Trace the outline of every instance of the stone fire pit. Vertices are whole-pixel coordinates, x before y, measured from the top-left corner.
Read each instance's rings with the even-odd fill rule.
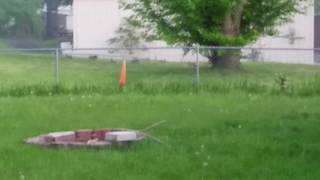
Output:
[[[109,148],[115,146],[126,146],[134,142],[141,141],[145,139],[145,135],[141,132],[133,130],[113,129],[101,129],[99,130],[82,130],[63,132],[56,132],[38,136],[39,137],[33,137],[25,140],[25,143],[35,145],[52,148],[85,148],[102,149]]]

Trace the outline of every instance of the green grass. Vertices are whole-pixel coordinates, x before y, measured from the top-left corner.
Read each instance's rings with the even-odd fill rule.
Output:
[[[199,92],[212,93],[227,93],[235,91],[240,91],[248,93],[271,94],[281,94],[305,96],[320,95],[320,75],[319,66],[274,64],[270,63],[245,63],[240,70],[236,71],[212,69],[208,64],[203,63],[201,67],[201,82],[199,86],[195,86],[195,68],[193,64],[141,62],[133,62],[128,64],[128,85],[125,91],[119,91],[118,82],[121,66],[120,62],[100,61],[89,61],[73,59],[63,59],[61,62],[61,82],[57,88],[55,82],[55,66],[53,54],[43,55],[7,55],[0,56],[0,96],[23,96],[32,94],[37,95],[46,96],[50,94],[81,94],[86,93],[113,94],[124,93],[163,94],[195,93]],[[288,79],[284,85],[278,82],[280,74]]]
[[[117,84],[121,64],[114,62],[71,60],[62,60],[61,86],[55,86],[54,79],[53,59],[48,56],[21,56],[1,55],[0,60],[0,80],[1,84],[0,95],[0,178],[6,180],[21,179],[21,175],[27,180],[71,180],[104,179],[135,180],[182,179],[199,180],[224,179],[229,180],[238,179],[251,180],[262,179],[317,179],[320,175],[320,136],[319,131],[320,123],[319,72],[318,66],[246,63],[241,71],[213,70],[203,64],[201,71],[201,87],[194,86],[194,68],[191,64],[159,63],[128,63],[129,84],[126,90],[120,91]],[[125,150],[92,151],[88,150],[54,150],[38,148],[23,144],[23,139],[50,132],[92,128],[111,127],[142,129],[149,125],[166,119],[166,123],[149,132],[163,141],[164,145],[149,140]],[[284,92],[280,91],[276,81],[276,73],[283,73],[288,79],[288,89]]]
[[[319,158],[320,148],[318,128],[320,115],[319,110],[320,98],[293,99],[288,97],[268,96],[253,96],[237,94],[238,95],[218,95],[196,96],[189,95],[165,96],[146,96],[142,95],[128,96],[119,95],[113,96],[76,96],[7,98],[1,98],[1,117],[0,172],[2,179],[19,179],[19,171],[29,179],[129,179],[195,179],[219,179],[316,179],[319,175]],[[21,140],[28,137],[53,131],[71,130],[79,128],[121,127],[139,129],[165,119],[167,123],[155,129],[151,133],[164,141],[169,147],[152,142],[148,142],[123,151],[114,150],[110,151],[59,151],[36,148],[24,145]],[[209,163],[207,167],[202,167],[205,162]]]

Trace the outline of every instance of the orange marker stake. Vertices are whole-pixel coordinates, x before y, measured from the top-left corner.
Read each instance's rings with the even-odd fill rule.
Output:
[[[120,79],[119,84],[121,88],[125,87],[127,83],[127,76],[126,65],[126,61],[124,60],[122,65]]]

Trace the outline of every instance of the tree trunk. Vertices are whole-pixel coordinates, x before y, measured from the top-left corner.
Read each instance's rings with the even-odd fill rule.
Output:
[[[213,67],[222,68],[235,69],[239,69],[241,64],[240,62],[241,56],[240,58],[240,54],[236,53],[225,53],[223,54],[218,56],[212,57],[209,58],[211,63],[213,64]]]
[[[223,31],[224,35],[225,35],[232,38],[236,38],[240,36],[241,21],[243,14],[244,8],[247,2],[247,0],[237,0],[237,7],[235,11],[235,12],[226,14],[223,26]],[[216,52],[218,51],[212,52],[213,56],[208,57],[214,66],[214,67],[231,68],[240,68],[241,63],[240,62],[241,57],[240,56],[241,52],[237,50],[235,51],[231,50],[233,51]]]
[[[223,26],[224,34],[231,37],[238,37],[241,33],[240,34],[241,21],[243,14],[244,8],[247,2],[247,0],[237,0],[237,7],[235,11],[235,12],[226,14]]]

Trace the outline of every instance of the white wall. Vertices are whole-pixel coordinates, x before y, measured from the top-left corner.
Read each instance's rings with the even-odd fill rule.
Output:
[[[123,15],[123,12],[119,10],[117,0],[74,0],[73,8],[74,22],[73,20],[74,28],[74,48],[101,48],[109,46],[106,42],[110,38],[114,37],[114,33],[117,29],[120,23],[120,21]]]
[[[73,16],[72,15],[68,15],[66,19],[66,29],[71,32],[73,32]]]
[[[73,12],[72,12],[73,10],[71,5],[67,5],[69,6],[60,6],[58,10],[59,15],[60,14],[62,14],[66,15],[66,30],[70,31],[71,33],[73,30]]]
[[[90,48],[101,48],[114,47],[106,42],[110,39],[116,37],[116,31],[119,27],[122,18],[128,15],[130,13],[119,10],[118,0],[74,0],[73,5],[73,17],[74,35],[73,48],[77,49]],[[96,55],[101,58],[116,59],[144,59],[164,61],[175,61],[179,62],[184,61],[195,61],[195,57],[191,52],[187,56],[183,56],[183,50],[147,50],[135,51],[131,54],[127,51],[119,51],[115,52],[105,51],[99,51],[89,50],[83,51],[77,50],[79,51],[73,51],[73,56],[85,57],[88,56]],[[154,42],[147,45],[147,46],[160,47],[166,46],[165,42]],[[207,60],[201,56],[202,62]]]
[[[287,24],[283,25],[279,27],[279,34],[272,37],[268,36],[260,38],[252,47],[269,48],[314,48],[314,6],[309,6],[304,14],[298,14],[293,17],[291,22]],[[291,51],[283,50],[285,51],[275,50],[270,51],[262,51],[261,54],[260,60],[264,61],[268,61],[288,63],[294,63],[313,64],[313,51]],[[294,29],[296,33],[294,37],[298,38],[294,40],[294,43],[290,43],[290,40],[284,36],[289,35],[290,29]]]

